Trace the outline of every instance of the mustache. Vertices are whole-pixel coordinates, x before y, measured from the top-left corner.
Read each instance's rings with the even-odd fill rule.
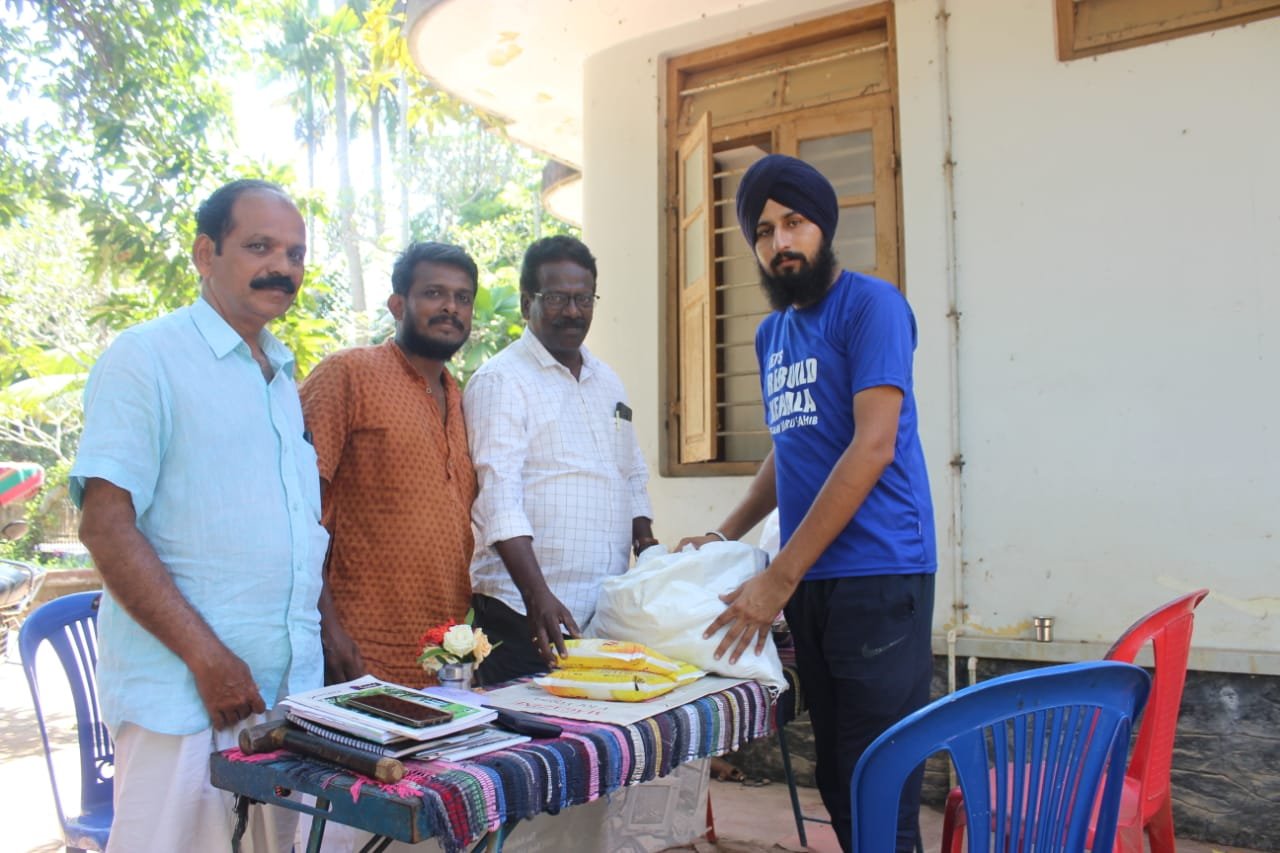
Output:
[[[291,295],[297,291],[297,286],[291,278],[283,274],[273,274],[265,276],[261,276],[250,281],[250,289],[259,290],[275,289]]]
[[[454,326],[457,330],[466,332],[466,328],[456,316],[446,314],[437,316],[430,319],[428,323],[429,326],[439,324],[448,324]]]
[[[552,327],[559,330],[570,329],[580,329],[585,330],[587,325],[585,320],[572,318],[561,318],[552,322]]]
[[[778,253],[770,262],[770,268],[776,272],[781,264],[788,261],[797,261],[807,266],[808,264],[808,258],[803,254],[798,252],[784,251]]]

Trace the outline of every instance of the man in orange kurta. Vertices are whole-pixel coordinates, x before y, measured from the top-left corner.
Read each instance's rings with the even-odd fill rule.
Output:
[[[380,345],[347,349],[323,359],[300,389],[306,424],[317,453],[322,487],[323,523],[333,536],[320,606],[327,683],[335,683],[367,674],[417,688],[428,680],[417,660],[420,638],[427,629],[450,619],[462,621],[470,605],[469,565],[473,548],[470,509],[476,493],[476,478],[468,450],[460,389],[444,365],[469,336],[477,281],[477,266],[461,248],[438,243],[416,243],[405,249],[394,266],[388,307],[396,321],[396,337]]]

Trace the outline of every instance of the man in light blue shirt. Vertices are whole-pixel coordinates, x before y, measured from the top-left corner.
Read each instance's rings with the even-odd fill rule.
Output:
[[[323,683],[317,602],[328,535],[320,525],[319,481],[315,454],[307,440],[289,352],[264,326],[288,310],[304,277],[305,226],[294,204],[279,187],[260,181],[236,181],[218,190],[200,207],[192,256],[201,279],[201,297],[194,305],[124,331],[95,365],[85,392],[85,428],[72,474],[72,494],[82,507],[81,535],[107,587],[99,617],[99,699],[116,744],[115,813],[109,850],[228,850],[234,822],[230,795],[209,786],[208,753],[233,745],[239,729],[278,715],[279,698]],[[255,808],[247,850],[289,850],[297,813]]]

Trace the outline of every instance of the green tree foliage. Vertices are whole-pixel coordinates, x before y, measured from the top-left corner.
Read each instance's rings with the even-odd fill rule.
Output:
[[[231,3],[226,0],[50,0],[36,3],[0,0],[0,157],[0,456],[44,464],[48,480],[43,497],[27,507],[34,531],[57,512],[82,424],[81,394],[88,372],[114,331],[171,310],[194,299],[198,285],[189,255],[194,235],[194,207],[217,186],[234,177],[259,176],[288,184],[288,172],[237,167],[225,80]],[[278,328],[305,368],[334,346],[332,328],[323,319],[334,277],[314,268],[296,308]],[[303,198],[304,209],[323,216],[323,203]]]
[[[81,268],[74,280],[105,282],[106,289],[91,315],[117,330],[191,302],[198,288],[190,260],[195,206],[216,187],[233,178],[253,176],[290,184],[288,170],[263,170],[237,162],[226,80],[226,54],[234,48],[233,0],[44,0],[38,3],[5,0],[0,12],[0,95],[20,108],[6,110],[0,121],[0,227],[26,227],[25,216],[40,205],[75,211],[87,237],[79,257]]]
[[[523,327],[520,312],[520,264],[527,245],[541,237],[573,231],[569,226],[541,213],[540,186],[541,172],[539,162],[502,140],[493,141],[493,133],[478,131],[488,138],[441,151],[451,156],[456,172],[436,174],[436,201],[415,220],[415,231],[423,236],[438,232],[436,239],[456,243],[466,249],[480,267],[480,288],[471,325],[471,337],[453,362],[463,382],[490,357],[519,337]],[[494,174],[507,180],[494,184]],[[485,171],[490,175],[489,183],[484,182]]]
[[[522,329],[520,322],[520,303],[518,285],[518,270],[506,266],[478,290],[473,313],[472,333],[467,343],[454,360],[455,375],[463,383],[490,357],[520,336]]]
[[[88,247],[88,239],[72,210],[55,211],[42,204],[34,204],[24,214],[23,228],[0,228],[0,458],[17,458],[49,467],[72,458],[81,423],[80,394],[88,371],[108,338],[107,330],[89,319],[108,290],[104,279],[86,276],[79,258]]]
[[[301,374],[336,347],[367,337],[369,318],[354,317],[349,300],[353,261],[385,290],[391,258],[408,239],[436,239],[460,244],[473,254],[482,270],[472,341],[457,361],[464,377],[520,332],[517,265],[529,241],[567,228],[542,214],[539,202],[540,159],[512,144],[488,120],[436,89],[411,66],[403,36],[403,11],[394,0],[358,0],[319,7],[317,0],[39,0],[0,0],[0,203],[0,453],[56,466],[73,457],[80,426],[79,398],[88,369],[115,331],[191,302],[199,287],[189,259],[196,205],[221,183],[236,177],[265,177],[293,190],[289,167],[249,166],[236,150],[227,83],[245,67],[289,85],[298,134],[309,150],[309,189],[293,192],[311,227],[307,280],[294,308],[273,329],[297,355]],[[349,199],[315,185],[318,155],[336,139],[338,126],[351,135]],[[382,191],[384,184],[399,190],[398,228],[392,237]],[[338,70],[346,79],[347,107],[338,105]],[[358,241],[356,253],[337,251],[347,239]],[[374,326],[390,326],[386,312]]]
[[[410,227],[411,240],[435,240],[460,245],[474,258],[481,273],[470,338],[453,361],[456,376],[464,383],[482,363],[522,334],[519,294],[519,271],[525,248],[539,237],[576,231],[570,226],[543,213],[540,198],[541,161],[475,120],[468,121],[444,121],[434,133],[417,137],[424,163],[414,175],[412,197],[422,200]],[[375,340],[391,334],[392,319],[384,309],[377,318]]]
[[[435,88],[412,67],[403,33],[403,9],[396,0],[353,0],[321,15],[315,5],[278,0],[251,10],[266,21],[265,73],[293,87],[289,100],[300,117],[299,134],[313,160],[317,151],[331,145],[338,163],[338,203],[352,192],[353,208],[330,222],[325,233],[333,245],[341,246],[348,270],[357,258],[363,269],[385,268],[406,241],[431,239],[460,244],[478,260],[481,278],[472,338],[455,362],[463,378],[520,333],[518,268],[525,246],[539,236],[571,230],[543,213],[539,199],[542,159],[507,140],[496,123]],[[353,187],[342,163],[359,138],[368,140],[369,161],[353,170],[366,178],[364,187]],[[399,232],[393,236],[382,190],[388,173],[400,191]],[[372,340],[381,340],[391,333],[392,319],[380,306],[372,321]],[[343,69],[345,99],[340,100],[335,71]],[[384,139],[393,151],[390,160],[382,156]],[[373,291],[378,285],[361,281],[359,289]],[[349,273],[354,305],[357,282]],[[356,340],[364,339],[357,322]]]
[[[93,249],[82,256],[89,275],[114,280],[123,273],[147,284],[152,311],[188,302],[192,287],[188,255],[192,203],[228,174],[228,98],[212,68],[223,41],[219,27],[228,3],[208,0],[48,0],[33,5],[7,0],[0,37],[4,52],[0,75],[10,102],[38,105],[35,110],[7,109],[0,130],[0,224],[11,225],[37,203],[77,210]]]
[[[72,209],[53,211],[47,204],[33,203],[22,216],[22,227],[0,228],[0,458],[36,462],[45,467],[45,486],[20,513],[31,525],[20,541],[3,543],[4,555],[23,560],[44,560],[35,549],[50,531],[58,533],[65,503],[66,479],[82,426],[81,393],[90,368],[110,335],[106,327],[89,319],[109,286],[103,279],[86,276],[80,257],[88,248],[88,238]]]
[[[316,0],[303,4],[289,0],[273,0],[244,7],[244,12],[263,22],[261,52],[248,57],[256,69],[293,87],[289,102],[300,116],[296,127],[308,153],[308,187],[316,188],[319,149],[331,143],[336,177],[336,217],[329,224],[327,235],[341,250],[346,266],[351,308],[358,314],[368,310],[365,277],[370,257],[387,253],[389,240],[384,192],[384,138],[399,142],[410,126],[431,127],[443,117],[460,115],[462,108],[456,101],[435,89],[412,69],[402,34],[403,12],[397,0],[353,0],[321,13]],[[353,165],[351,152],[360,138],[368,138],[369,161]],[[403,167],[411,161],[397,155],[401,185],[410,178]],[[367,186],[356,187],[353,172],[367,179]]]

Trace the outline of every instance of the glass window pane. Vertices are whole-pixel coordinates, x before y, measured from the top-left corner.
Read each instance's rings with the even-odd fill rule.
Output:
[[[813,166],[830,180],[839,196],[873,193],[874,189],[874,167],[872,134],[869,130],[840,135],[802,140],[799,144],[798,157]]]
[[[833,249],[841,267],[860,272],[870,272],[876,269],[876,248],[875,209],[874,205],[861,205],[841,208]]]
[[[685,184],[683,196],[682,217],[686,217],[699,206],[704,203],[704,191],[707,178],[705,172],[706,150],[707,141],[703,140],[689,155],[684,164],[685,172]]]
[[[705,278],[708,261],[706,255],[706,238],[707,218],[704,210],[684,228],[685,261],[682,282],[682,286],[687,287],[701,278]]]

